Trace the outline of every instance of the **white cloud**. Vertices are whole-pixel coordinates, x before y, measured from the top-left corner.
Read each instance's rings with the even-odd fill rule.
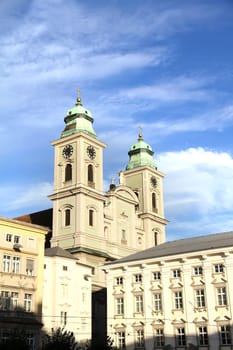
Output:
[[[167,175],[164,182],[165,202],[165,207],[168,218],[174,218],[173,230],[178,230],[182,228],[182,235],[186,229],[189,235],[199,232],[200,234],[229,230],[229,226],[233,223],[232,215],[233,211],[233,159],[230,154],[223,152],[216,152],[199,148],[190,148],[182,151],[161,153],[158,160],[160,170],[161,168]],[[224,226],[223,217],[227,218]]]

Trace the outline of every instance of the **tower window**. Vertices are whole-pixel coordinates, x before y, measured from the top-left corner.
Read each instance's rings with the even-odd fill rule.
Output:
[[[158,244],[158,232],[154,232],[154,245],[157,246]]]
[[[69,226],[71,222],[71,213],[70,209],[66,209],[65,212],[65,226]]]
[[[89,226],[93,226],[94,224],[94,212],[91,208],[89,211]]]
[[[93,167],[90,163],[88,166],[88,184],[93,183]]]
[[[65,182],[72,180],[72,166],[71,164],[67,164],[65,170]]]
[[[153,191],[152,196],[152,211],[157,213],[157,208],[156,203],[157,205],[156,200],[156,195]]]

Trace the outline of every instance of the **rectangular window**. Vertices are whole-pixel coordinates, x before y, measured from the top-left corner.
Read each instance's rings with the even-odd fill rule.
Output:
[[[165,345],[164,336],[164,332],[162,328],[157,328],[156,330],[155,328],[154,344],[155,349],[157,347],[163,347]]]
[[[10,308],[10,303],[11,299],[10,296],[10,292],[8,291],[1,291],[1,295],[0,304],[1,310],[9,310]]]
[[[161,293],[158,293],[154,294],[154,310],[157,311],[161,311],[162,309],[162,298]]]
[[[221,326],[220,327],[220,344],[223,345],[230,345],[231,343],[231,337],[230,326],[228,325],[223,325]]]
[[[176,345],[179,346],[184,346],[186,345],[186,341],[185,330],[183,327],[179,327],[177,328],[176,329]]]
[[[26,259],[26,274],[30,276],[32,276],[34,272],[34,260],[32,259]]]
[[[183,309],[183,298],[182,291],[177,291],[175,292],[174,293],[174,301],[175,309]]]
[[[119,331],[121,332],[117,332],[117,348],[121,350],[121,349],[125,349],[125,332],[123,331]]]
[[[214,272],[216,273],[220,273],[224,272],[224,265],[222,264],[215,264],[214,267]]]
[[[12,262],[12,272],[15,273],[20,273],[20,257],[14,256],[13,255]]]
[[[11,292],[11,305],[12,309],[18,308],[17,307],[18,305],[19,293],[15,292]]]
[[[14,237],[14,242],[15,244],[19,244],[20,240],[20,236],[16,235]]]
[[[204,289],[197,289],[196,291],[195,289],[196,301],[196,305],[198,308],[205,307],[205,293]]]
[[[118,297],[120,298],[116,298],[116,314],[119,315],[123,315],[124,313],[124,298],[122,297]]]
[[[25,293],[24,296],[24,310],[27,312],[31,312],[32,310],[32,294]]]
[[[125,241],[126,239],[126,231],[127,230],[123,229],[121,231],[121,240]]]
[[[156,280],[161,280],[161,275],[160,271],[156,271],[154,272],[153,273],[153,279]]]
[[[208,336],[207,327],[205,326],[202,326],[198,327],[198,344],[201,346],[208,345]]]
[[[137,330],[136,331],[136,340],[135,347],[138,348],[143,348],[144,346],[144,331],[145,330],[139,329]]]
[[[226,288],[224,287],[218,287],[217,290],[217,296],[218,306],[222,306],[227,305],[227,299]]]
[[[61,325],[65,326],[67,323],[67,312],[63,311],[61,311],[60,318]]]
[[[141,295],[136,295],[135,298],[135,309],[136,313],[142,313],[144,309],[143,304],[143,296]]]
[[[6,234],[6,240],[7,242],[11,242],[12,240],[12,234]]]
[[[178,278],[181,277],[181,270],[179,269],[174,269],[173,272],[173,276],[174,278]]]
[[[194,270],[194,275],[202,275],[203,274],[203,270],[202,266],[196,266],[195,268],[194,266],[193,272]]]
[[[63,266],[63,271],[67,271],[68,269],[68,267],[64,265]]]
[[[141,274],[137,274],[135,275],[134,276],[134,282],[138,283],[136,282],[142,282],[142,275]]]
[[[10,272],[10,265],[11,257],[8,255],[4,255],[3,258],[3,272]]]
[[[116,285],[123,285],[123,278],[121,275],[120,277],[116,277],[115,281]]]

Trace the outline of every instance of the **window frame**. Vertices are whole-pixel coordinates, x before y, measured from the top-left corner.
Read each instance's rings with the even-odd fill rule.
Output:
[[[229,324],[221,324],[223,325],[219,325],[219,331],[220,345],[231,345],[232,343],[232,341],[231,328]]]
[[[214,273],[223,273],[224,271],[224,264],[222,263],[216,263],[218,264],[214,264]]]
[[[153,293],[153,299],[154,311],[156,312],[160,311],[161,313],[162,309],[162,293],[160,292],[155,292],[157,293]]]
[[[32,312],[32,294],[30,293],[24,293],[24,310],[27,312]]]
[[[153,274],[153,280],[161,280],[161,272],[159,271],[154,271]]]
[[[136,274],[134,274],[134,282],[137,283],[141,283],[142,281],[142,274],[140,273]]]
[[[144,301],[143,294],[136,294],[135,297],[135,313],[143,313],[144,311]]]
[[[125,349],[126,347],[126,342],[125,331],[118,331],[116,332],[117,344],[117,349],[122,350],[120,349]]]
[[[198,340],[198,344],[201,346],[208,346],[209,344],[209,342],[208,329],[206,325],[199,325],[197,328]]]
[[[197,276],[203,275],[203,268],[200,264],[199,266],[194,266],[193,269],[193,273],[196,277]]]
[[[218,286],[217,288],[216,286],[217,300],[217,306],[226,306],[228,305],[227,296],[227,291],[225,286]]]
[[[145,341],[144,334],[144,329],[136,329],[135,332],[135,347],[136,349],[143,348],[144,348]]]
[[[176,290],[178,291],[174,291],[174,309],[179,310],[183,309],[183,291],[181,290]]]
[[[197,288],[199,289],[195,289],[195,304],[197,308],[201,308],[206,307],[205,290],[204,288]]]
[[[161,327],[157,328],[155,328],[154,331],[154,347],[163,347],[165,344],[164,329]]]
[[[176,345],[176,346],[180,347],[178,346],[186,346],[186,338],[185,327],[181,326],[180,327],[176,327],[175,337]]]
[[[181,276],[181,269],[179,268],[175,269],[173,269],[172,272],[172,277],[175,278],[180,278]]]
[[[115,301],[116,307],[116,315],[124,315],[124,297],[120,296],[121,297],[116,297]]]
[[[4,254],[3,257],[3,272],[8,273],[12,272],[11,271],[11,255]]]
[[[67,163],[65,167],[65,177],[64,181],[67,182],[72,181],[72,169],[73,171],[72,165],[71,163]]]

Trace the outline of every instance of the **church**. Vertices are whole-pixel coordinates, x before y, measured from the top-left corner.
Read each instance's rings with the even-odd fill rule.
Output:
[[[129,148],[129,160],[124,170],[119,172],[119,184],[111,183],[108,191],[104,194],[103,182],[104,178],[103,169],[103,151],[106,146],[97,136],[93,126],[94,119],[91,113],[82,103],[80,96],[78,96],[75,106],[68,110],[64,119],[65,125],[60,138],[52,143],[54,147],[54,191],[49,197],[53,203],[53,223],[51,247],[58,246],[69,251],[81,262],[93,266],[92,286],[94,291],[105,287],[105,277],[101,267],[105,262],[114,260],[165,242],[165,228],[167,221],[164,216],[163,195],[163,174],[159,171],[153,158],[154,153],[150,145],[143,140],[141,131],[136,142]]]

